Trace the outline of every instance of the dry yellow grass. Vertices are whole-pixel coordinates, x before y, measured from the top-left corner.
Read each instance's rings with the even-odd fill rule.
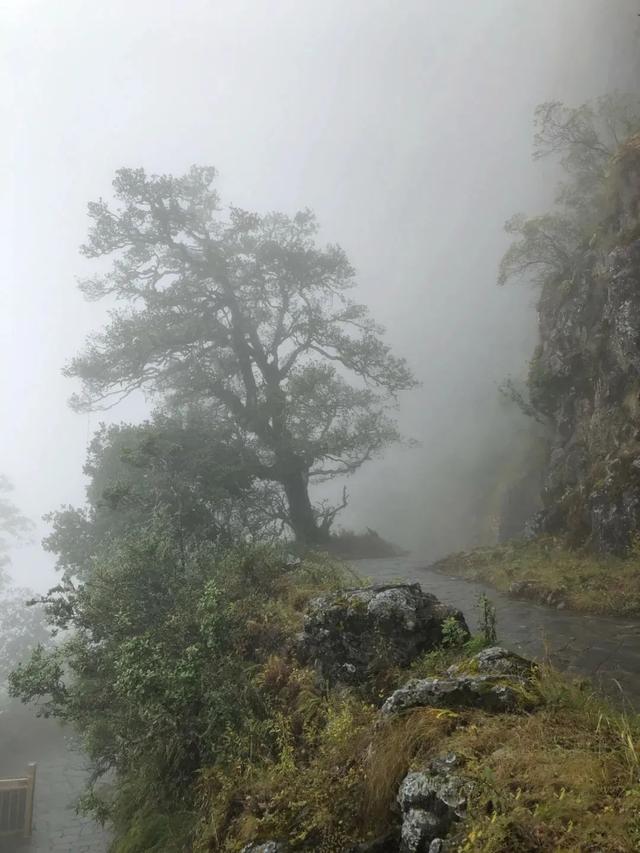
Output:
[[[543,701],[533,713],[492,714],[471,710],[456,712],[425,707],[382,721],[374,709],[351,693],[321,696],[314,688],[310,673],[292,668],[274,657],[264,664],[262,686],[285,700],[278,724],[281,730],[280,756],[240,767],[235,778],[219,777],[221,787],[210,777],[204,807],[217,816],[218,831],[209,831],[198,849],[237,851],[252,838],[287,837],[294,849],[339,853],[355,843],[384,832],[394,822],[394,803],[399,784],[407,771],[425,766],[433,757],[454,751],[460,760],[459,772],[472,786],[468,818],[456,827],[449,841],[458,853],[628,853],[640,850],[640,721],[613,708],[592,691],[545,666],[536,672],[534,688]],[[431,655],[423,666],[432,670],[450,665],[451,655]]]

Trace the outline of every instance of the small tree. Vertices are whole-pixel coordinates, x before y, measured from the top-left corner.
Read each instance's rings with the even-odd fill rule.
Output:
[[[355,275],[343,251],[337,246],[318,247],[314,239],[317,229],[313,215],[308,210],[290,218],[276,212],[262,216],[231,207],[224,216],[213,184],[215,169],[194,167],[184,177],[149,176],[141,169],[119,169],[113,184],[118,207],[101,200],[88,206],[93,223],[83,252],[88,258],[113,257],[111,271],[80,284],[88,299],[114,298],[125,306],[113,312],[105,329],[88,340],[85,351],[68,365],[66,374],[82,379],[83,393],[72,400],[77,409],[104,408],[138,388],[164,397],[178,407],[194,403],[209,411],[212,426],[230,433],[241,443],[249,475],[280,486],[286,498],[288,523],[300,543],[313,544],[325,539],[339,506],[313,507],[308,483],[351,474],[400,435],[388,411],[396,405],[398,393],[417,385],[404,360],[393,356],[365,307],[347,298]],[[356,376],[356,385],[347,382],[348,373]]]
[[[505,225],[506,233],[517,237],[501,259],[498,282],[501,286],[513,278],[527,278],[536,284],[543,285],[550,281],[559,282],[570,277],[581,236],[579,230],[570,218],[556,214],[549,214],[529,218],[517,213]]]

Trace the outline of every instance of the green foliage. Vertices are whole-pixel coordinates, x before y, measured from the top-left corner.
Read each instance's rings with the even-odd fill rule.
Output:
[[[305,210],[291,218],[277,212],[263,216],[231,207],[225,217],[213,185],[215,169],[194,167],[183,177],[149,176],[141,169],[119,169],[114,180],[115,208],[103,200],[88,205],[92,226],[83,252],[89,259],[112,258],[112,270],[83,282],[82,289],[88,299],[116,298],[127,307],[113,312],[106,329],[89,339],[85,351],[71,362],[65,373],[83,380],[83,393],[73,401],[78,408],[99,408],[141,388],[177,406],[197,405],[222,435],[231,435],[241,447],[243,464],[251,475],[280,489],[287,508],[285,520],[303,544],[325,540],[338,507],[311,507],[307,483],[352,473],[400,435],[389,412],[396,404],[398,393],[417,384],[404,360],[394,357],[366,308],[347,297],[355,275],[344,252],[338,246],[317,247],[315,240],[317,228],[313,215]],[[355,385],[345,381],[348,374],[355,376]]]
[[[571,218],[557,213],[551,213],[540,216],[528,217],[518,213],[506,222],[505,229],[508,234],[517,238],[511,245],[501,260],[498,283],[502,285],[513,279],[526,277],[538,285],[544,285],[551,282],[558,283],[571,277],[573,268],[581,243],[582,233]]]
[[[478,608],[480,612],[480,630],[486,644],[490,646],[497,644],[497,620],[495,607],[485,593],[481,593],[478,600]]]
[[[194,542],[224,545],[234,540],[259,537],[262,541],[275,537],[282,530],[270,492],[252,476],[241,446],[231,433],[223,434],[217,430],[205,413],[192,408],[182,413],[155,413],[151,419],[139,425],[124,424],[100,427],[90,445],[84,471],[89,478],[86,506],[81,508],[64,507],[48,516],[54,528],[43,545],[57,555],[58,567],[68,576],[82,577],[90,571],[96,555],[109,552],[120,537],[137,533],[143,536],[154,531],[173,538],[185,547]]]
[[[456,645],[447,645],[443,642],[439,647],[424,653],[419,657],[405,670],[396,670],[394,674],[393,688],[398,687],[405,683],[408,677],[415,678],[427,678],[445,675],[447,671],[451,666],[472,656],[487,646],[483,633],[472,636],[465,641]]]
[[[514,215],[505,225],[506,232],[514,238],[501,260],[498,277],[500,286],[512,280],[524,279],[541,288],[540,306],[551,316],[565,298],[569,298],[582,269],[581,262],[588,250],[607,243],[609,232],[619,226],[618,215],[611,200],[611,177],[623,168],[620,153],[629,148],[628,141],[640,128],[640,101],[636,95],[624,95],[617,92],[573,108],[556,101],[540,104],[535,113],[534,158],[552,157],[558,159],[565,179],[559,184],[554,210],[536,216]],[[554,411],[558,396],[566,393],[566,381],[544,369],[541,348],[532,359],[527,384],[528,393],[523,391],[510,379],[503,385],[503,393],[526,414],[542,422]]]
[[[284,646],[301,624],[300,607],[318,589],[336,588],[341,582],[340,569],[325,558],[311,557],[298,566],[289,566],[278,550],[245,547],[226,553],[207,546],[185,548],[170,538],[151,534],[117,542],[111,553],[95,562],[91,574],[78,584],[66,583],[49,594],[46,605],[53,625],[71,630],[69,637],[49,652],[39,647],[28,662],[17,667],[10,679],[11,692],[25,700],[39,700],[41,713],[55,716],[79,728],[98,776],[115,770],[119,781],[115,802],[99,802],[97,788],[93,805],[114,820],[117,827],[129,828],[150,813],[164,815],[192,807],[199,770],[213,763],[222,768],[238,757],[236,743],[247,743],[250,731],[258,727],[260,751],[269,756],[279,745],[269,725],[270,714],[255,678],[257,669]]]
[[[467,640],[467,633],[455,617],[449,616],[444,621],[442,627],[442,645],[446,648],[459,648],[463,646]]]
[[[468,819],[454,829],[452,842],[464,848],[511,853],[521,832],[545,833],[549,849],[559,849],[567,836],[578,850],[609,835],[622,845],[637,829],[638,733],[636,721],[616,714],[544,667],[522,698],[537,695],[530,712],[515,719],[511,715],[423,708],[383,721],[362,692],[325,688],[312,670],[300,667],[290,649],[308,599],[323,590],[342,588],[342,569],[325,557],[312,556],[295,565],[273,548],[245,547],[226,552],[207,546],[182,551],[172,538],[146,537],[122,538],[112,554],[101,556],[82,582],[50,594],[50,606],[62,598],[65,604],[51,613],[74,630],[55,650],[40,649],[11,677],[14,694],[44,700],[41,710],[74,724],[83,734],[97,773],[116,771],[115,787],[89,790],[84,804],[115,828],[114,853],[239,852],[247,843],[282,837],[294,849],[338,853],[383,834],[395,821],[393,810],[399,782],[410,769],[451,750],[461,757],[463,775],[474,783]],[[482,635],[461,644],[450,642],[394,676],[401,683],[411,676],[440,675],[452,664],[461,664],[493,637]],[[575,818],[581,802],[589,809],[582,823]],[[445,638],[455,640],[452,623],[446,623]]]

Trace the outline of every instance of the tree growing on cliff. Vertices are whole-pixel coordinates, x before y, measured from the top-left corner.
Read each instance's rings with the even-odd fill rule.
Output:
[[[580,250],[586,247],[607,216],[607,176],[614,157],[624,140],[640,128],[640,101],[637,96],[615,92],[576,107],[569,107],[557,101],[545,102],[535,109],[534,159],[557,157],[565,177],[558,185],[555,210],[533,218],[518,214],[506,221],[505,230],[515,238],[503,257],[499,268],[498,283],[503,284],[510,280],[523,278],[539,285],[558,283],[571,278]]]
[[[79,410],[106,407],[139,388],[181,407],[196,404],[208,413],[213,428],[231,431],[241,443],[249,475],[280,487],[286,499],[288,523],[300,543],[313,544],[325,539],[339,506],[312,506],[308,483],[350,474],[400,436],[391,413],[399,393],[417,385],[405,361],[392,355],[366,308],[347,297],[355,276],[344,252],[338,246],[319,247],[314,240],[318,226],[308,210],[291,218],[275,212],[263,216],[232,207],[224,214],[214,184],[215,169],[194,167],[183,177],[147,175],[143,169],[119,169],[113,183],[117,207],[101,200],[88,206],[93,223],[83,253],[90,258],[113,258],[111,270],[80,284],[88,299],[114,298],[125,306],[113,311],[105,329],[88,340],[85,350],[68,365],[66,373],[83,381],[83,392],[72,401]]]
[[[580,231],[571,218],[559,214],[551,213],[535,217],[526,217],[520,213],[515,215],[505,224],[505,231],[516,238],[501,259],[498,278],[498,283],[502,285],[514,278],[527,278],[535,284],[543,285],[548,281],[561,281],[570,277],[577,249],[580,242]]]
[[[623,142],[640,127],[640,100],[636,95],[613,92],[576,107],[569,107],[558,101],[544,102],[535,109],[534,159],[553,157],[558,159],[567,177],[566,181],[560,183],[557,198],[558,203],[572,210],[576,218],[591,226],[601,212],[605,179],[612,158]]]

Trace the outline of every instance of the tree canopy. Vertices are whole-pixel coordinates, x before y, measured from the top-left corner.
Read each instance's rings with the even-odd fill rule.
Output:
[[[108,407],[139,388],[178,408],[194,405],[207,412],[212,425],[240,446],[248,475],[280,487],[286,501],[286,521],[300,542],[312,544],[325,538],[339,506],[312,506],[308,483],[351,473],[400,436],[390,411],[396,405],[398,393],[417,384],[404,359],[394,357],[366,308],[349,298],[355,275],[342,248],[316,245],[316,220],[308,210],[289,217],[279,213],[260,215],[233,207],[223,210],[213,185],[215,169],[194,167],[183,177],[148,175],[141,169],[119,169],[114,180],[115,207],[103,200],[88,205],[92,224],[83,252],[89,259],[112,258],[111,270],[82,282],[81,287],[88,299],[110,298],[118,302],[105,329],[89,338],[85,350],[67,365],[66,374],[82,380],[82,391],[72,401],[78,409]]]
[[[498,279],[499,284],[523,278],[539,285],[570,280],[579,250],[584,249],[607,220],[608,212],[608,189],[607,180],[614,158],[624,141],[640,129],[640,99],[634,95],[613,93],[575,107],[569,107],[558,101],[545,102],[537,107],[535,114],[534,159],[552,157],[558,160],[564,177],[558,185],[555,209],[542,215],[529,217],[517,213],[506,223],[505,230],[515,238],[502,259]]]
[[[44,542],[45,548],[57,555],[57,563],[65,578],[87,578],[98,558],[109,553],[123,539],[133,540],[156,532],[170,537],[186,549],[195,542],[226,545],[239,540],[271,540],[281,532],[283,513],[277,495],[268,493],[269,485],[252,477],[246,468],[242,447],[233,443],[232,437],[213,430],[207,418],[193,410],[184,415],[156,413],[142,424],[101,425],[90,445],[84,471],[89,479],[85,507],[65,506],[49,515],[52,531]]]

